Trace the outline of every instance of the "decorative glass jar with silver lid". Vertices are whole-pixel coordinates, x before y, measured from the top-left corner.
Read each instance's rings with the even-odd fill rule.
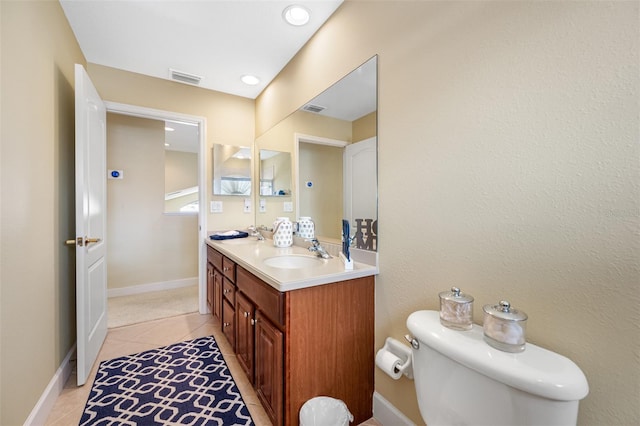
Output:
[[[439,293],[440,303],[440,320],[441,324],[449,328],[457,330],[470,330],[472,327],[473,305],[473,297],[466,294],[462,294],[460,289],[456,287],[452,287],[450,291],[443,292]]]
[[[501,301],[496,305],[486,305],[483,307],[484,313],[484,321],[483,325],[484,339],[490,346],[503,351],[515,353],[524,351],[525,347],[525,341],[527,316],[524,312],[511,308],[509,301]]]

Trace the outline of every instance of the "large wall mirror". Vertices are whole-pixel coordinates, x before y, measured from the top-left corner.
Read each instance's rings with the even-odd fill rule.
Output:
[[[213,195],[224,195],[247,196],[251,195],[252,182],[251,177],[251,148],[246,146],[241,146],[218,144],[214,144],[212,149],[213,161]]]
[[[341,238],[341,218],[349,219],[351,227],[351,235],[355,237],[353,247],[377,251],[377,57],[373,57],[259,137],[256,141],[256,150],[266,149],[291,152],[293,163],[293,179],[290,203],[262,203],[266,209],[256,209],[256,224],[269,226],[277,216],[287,216],[294,221],[301,217],[311,217],[315,224],[315,233],[318,239],[331,242],[339,242]]]

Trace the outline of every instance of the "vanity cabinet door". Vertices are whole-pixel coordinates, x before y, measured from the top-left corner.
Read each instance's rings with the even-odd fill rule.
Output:
[[[283,352],[284,334],[271,323],[260,311],[255,312],[255,385],[256,393],[271,420],[274,425],[283,425],[283,420],[284,403],[283,399],[284,391],[284,356]]]
[[[235,343],[235,309],[227,300],[223,300],[222,307],[222,329],[223,333],[231,345],[235,353],[236,346]]]
[[[207,273],[207,285],[206,290],[207,302],[207,306],[210,312],[215,316],[213,307],[214,291],[213,281],[214,279],[214,268],[211,262],[207,261],[206,269]]]
[[[216,269],[213,270],[212,289],[212,307],[211,309],[213,317],[221,321],[222,315],[222,281],[223,279],[221,273]]]
[[[236,295],[236,354],[238,362],[247,375],[252,384],[254,380],[254,334],[255,308],[252,302],[241,293],[239,291]]]

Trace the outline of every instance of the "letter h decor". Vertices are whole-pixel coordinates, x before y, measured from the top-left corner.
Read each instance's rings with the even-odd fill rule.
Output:
[[[377,220],[369,219],[355,219],[356,227],[356,231],[354,235],[355,247],[359,249],[363,249],[373,251],[377,251]]]

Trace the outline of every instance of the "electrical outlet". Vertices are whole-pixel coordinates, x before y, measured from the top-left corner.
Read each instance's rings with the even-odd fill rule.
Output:
[[[250,213],[251,211],[251,200],[249,199],[244,199],[244,205],[243,212],[246,213]]]
[[[266,199],[262,198],[259,201],[259,212],[261,213],[265,213],[266,211]]]

